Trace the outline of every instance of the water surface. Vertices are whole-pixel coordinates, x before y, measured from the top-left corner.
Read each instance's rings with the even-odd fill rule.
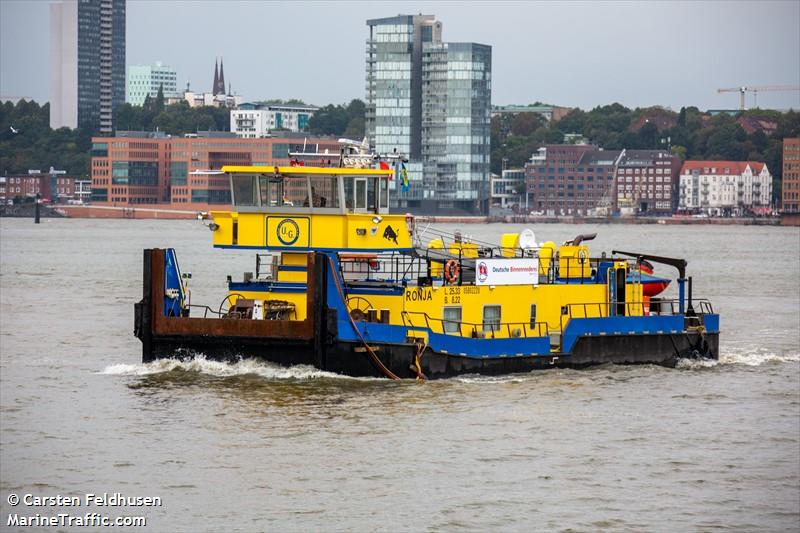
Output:
[[[162,497],[162,507],[145,509],[149,531],[470,530],[694,530],[699,529],[796,530],[800,521],[800,236],[798,228],[534,225],[538,240],[564,241],[581,232],[599,231],[592,250],[629,249],[688,258],[697,297],[709,297],[722,316],[721,362],[685,362],[678,368],[605,366],[583,371],[553,370],[496,378],[472,376],[426,383],[344,378],[306,367],[283,368],[250,360],[231,365],[209,361],[140,363],[140,343],[133,336],[133,302],[141,297],[141,249],[176,246],[183,271],[192,271],[193,302],[218,306],[225,293],[225,276],[254,270],[254,254],[211,250],[209,232],[195,221],[45,220],[38,227],[27,220],[2,219],[0,229],[0,530],[6,527],[8,493],[47,495],[103,492]],[[493,224],[457,228],[482,240],[498,241],[501,234],[524,226]]]

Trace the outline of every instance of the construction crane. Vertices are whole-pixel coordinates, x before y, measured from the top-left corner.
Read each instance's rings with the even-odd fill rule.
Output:
[[[754,93],[754,104],[757,104],[756,98],[758,92],[775,91],[800,91],[800,86],[782,85],[777,85],[773,86],[745,86],[730,88],[722,88],[718,89],[718,93],[733,92],[740,92],[740,110],[745,110],[745,93],[750,92]]]

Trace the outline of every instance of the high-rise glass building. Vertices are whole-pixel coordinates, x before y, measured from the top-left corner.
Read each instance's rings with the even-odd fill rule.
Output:
[[[431,15],[400,15],[393,17],[368,20],[369,34],[367,44],[366,131],[367,137],[377,152],[383,154],[397,152],[408,156],[407,172],[411,186],[408,191],[400,193],[395,180],[390,185],[398,190],[394,195],[395,207],[417,207],[423,198],[421,149],[422,143],[422,43],[439,41],[441,37],[441,24]]]
[[[66,0],[50,4],[50,62],[51,80],[50,85],[51,127],[83,127],[102,132],[110,132],[113,128],[113,109],[125,101],[125,38],[126,0]]]
[[[177,86],[177,74],[174,68],[158,62],[154,65],[136,65],[128,67],[128,73],[126,97],[126,101],[133,105],[142,105],[147,97],[156,98],[160,87],[162,89],[164,97],[175,97],[178,95]]]
[[[491,46],[472,43],[436,43],[423,44],[422,113],[422,148],[424,196],[424,207],[434,207],[439,211],[452,209],[470,212],[484,212],[488,209],[490,162],[491,66]]]
[[[366,131],[368,138],[378,153],[400,152],[409,156],[407,168],[410,185],[408,190],[394,193],[394,208],[431,212],[456,211],[480,212],[487,205],[489,177],[489,143],[491,88],[491,47],[470,43],[441,43],[442,25],[431,15],[399,15],[395,17],[368,20],[369,36],[367,43]]]

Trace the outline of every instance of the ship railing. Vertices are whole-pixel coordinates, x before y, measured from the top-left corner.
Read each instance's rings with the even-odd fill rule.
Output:
[[[259,280],[268,279],[273,279],[277,267],[278,257],[272,254],[256,254],[256,260],[255,279]]]
[[[711,304],[709,300],[705,299],[693,299],[692,304],[699,303],[699,306],[701,314],[714,314],[713,306]]]
[[[190,316],[192,316],[192,310],[196,309],[203,312],[203,318],[209,318],[209,314],[213,317],[220,318],[226,314],[226,313],[213,309],[206,305],[194,304],[190,304],[183,306],[190,310]]]
[[[648,301],[624,302],[617,302],[569,303],[561,307],[562,323],[564,317],[571,318],[593,318],[613,316],[664,316],[679,315],[680,303],[679,299],[666,299],[652,298]],[[708,299],[693,299],[692,303],[699,314],[713,314],[713,307]]]
[[[339,254],[339,267],[342,278],[347,281],[380,281],[384,282],[399,281],[415,281],[428,276],[428,266],[424,258],[397,252],[387,253],[365,253]]]
[[[482,259],[519,259],[524,258],[536,261],[539,276],[538,283],[543,284],[551,284],[561,281],[568,280],[575,284],[596,284],[601,263],[614,261],[618,262],[624,260],[619,258],[599,257],[541,257],[537,255],[538,249],[513,248],[497,246],[480,246],[463,248],[437,248],[417,249],[417,255],[431,262],[443,264],[451,260],[455,260],[459,267],[459,279],[456,284],[460,285],[473,283],[475,279],[476,264]],[[628,272],[638,272],[636,259],[623,259],[628,263]],[[638,283],[640,279],[637,273],[634,277],[634,282]]]
[[[477,263],[483,258],[505,259],[525,258],[536,262],[539,275],[538,284],[552,284],[566,280],[574,284],[596,284],[601,263],[613,261],[609,258],[583,258],[574,257],[556,258],[538,257],[530,249],[496,247],[452,249],[440,248],[416,249],[414,254],[397,252],[339,254],[340,275],[347,281],[411,281],[430,284],[434,278],[441,280],[443,265],[451,260],[455,260],[458,267],[458,277],[454,285],[469,285],[475,283]],[[260,278],[265,272],[263,267],[270,264],[260,259],[257,262],[256,278]],[[627,260],[629,271],[636,273],[636,260]],[[638,275],[634,274],[634,283],[640,282]]]
[[[549,337],[549,325],[545,322],[496,322],[476,323],[432,317],[427,313],[423,312],[403,311],[401,315],[404,326],[417,328],[424,327],[432,332],[462,337],[479,338],[494,338],[498,336],[512,338]]]

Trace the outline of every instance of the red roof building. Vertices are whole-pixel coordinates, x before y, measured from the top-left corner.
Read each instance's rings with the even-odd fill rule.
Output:
[[[771,206],[772,186],[772,177],[765,163],[752,161],[684,161],[680,171],[679,210],[705,213],[718,216],[725,215],[738,215],[761,211]]]
[[[778,125],[777,121],[751,116],[740,116],[736,121],[748,134],[752,134],[757,131],[761,131],[767,135],[772,135],[777,129]]]

